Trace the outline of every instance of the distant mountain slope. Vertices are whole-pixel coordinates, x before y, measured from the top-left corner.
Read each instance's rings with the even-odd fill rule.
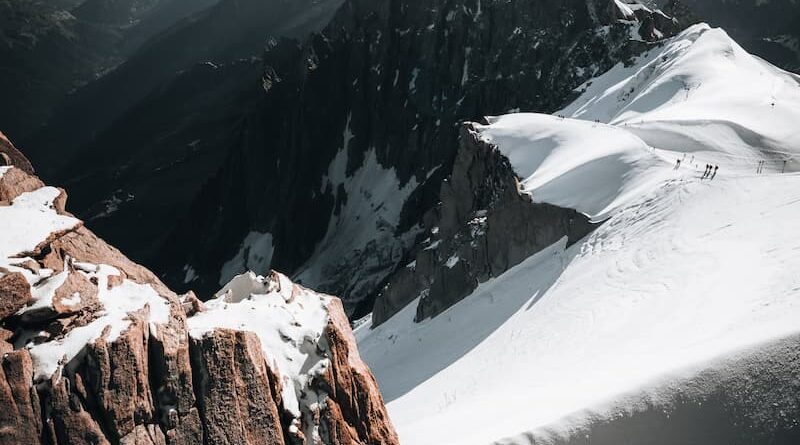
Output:
[[[591,215],[608,210],[609,219],[585,238],[568,247],[566,237],[479,286],[462,299],[426,317],[419,317],[433,287],[375,329],[365,322],[356,330],[362,352],[381,383],[403,443],[503,443],[616,444],[621,443],[794,444],[800,437],[796,414],[800,399],[796,381],[800,306],[798,281],[792,272],[798,268],[796,227],[800,222],[799,177],[795,162],[790,162],[785,175],[773,156],[776,151],[794,160],[799,155],[795,122],[800,114],[799,79],[743,52],[724,32],[699,24],[643,55],[629,67],[619,66],[588,82],[581,96],[562,112],[587,120],[530,114],[506,115],[474,127],[475,136],[496,145],[520,179],[519,190],[532,201],[574,206]],[[443,267],[458,268],[480,256],[481,244],[450,260]],[[781,92],[777,114],[761,90]],[[463,225],[479,230],[492,230],[472,219]],[[705,175],[705,164],[720,165],[711,178]],[[758,159],[768,163],[762,174],[755,174]],[[512,231],[505,241],[514,246],[518,238]],[[476,183],[499,180],[488,176]],[[441,228],[428,232],[433,240]],[[707,117],[720,116],[719,125]]]
[[[5,106],[0,109],[0,124],[9,135],[19,139],[29,136],[49,119],[53,110],[69,92],[96,79],[126,58],[127,52],[137,48],[140,44],[176,21],[210,4],[213,0],[123,0],[119,1],[97,0],[82,0],[59,2],[35,0],[7,0],[0,3],[0,94],[4,99]]]
[[[120,119],[130,119],[126,114],[149,96],[159,94],[159,88],[174,80],[179,73],[201,63],[220,64],[259,57],[272,39],[288,36],[304,37],[308,32],[321,28],[340,4],[340,0],[327,0],[319,3],[309,0],[285,2],[280,0],[226,0],[175,23],[145,42],[119,66],[96,81],[78,90],[55,109],[47,125],[23,142],[33,162],[42,165],[42,175],[57,181],[71,180],[74,176],[74,166],[66,167],[77,156],[92,149],[98,138]],[[61,147],[60,156],[51,159],[51,148],[55,143]]]

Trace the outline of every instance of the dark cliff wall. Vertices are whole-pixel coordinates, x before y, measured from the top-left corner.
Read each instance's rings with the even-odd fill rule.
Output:
[[[530,256],[567,236],[568,244],[575,243],[597,226],[589,222],[587,217],[573,210],[542,203],[533,203],[530,196],[519,193],[517,178],[507,159],[493,146],[481,140],[470,123],[461,127],[460,148],[450,177],[442,184],[440,196],[441,204],[426,215],[425,223],[429,238],[419,245],[411,263],[400,267],[392,274],[376,300],[372,317],[373,327],[381,324],[416,298],[420,298],[417,307],[417,322],[437,315],[467,296],[481,283],[498,276]]]
[[[349,312],[368,312],[376,286],[360,286],[350,278],[365,264],[376,264],[369,280],[377,285],[398,263],[409,244],[398,241],[414,235],[422,215],[437,203],[440,181],[449,174],[457,148],[458,121],[515,110],[553,111],[563,104],[573,89],[586,79],[635,54],[647,43],[629,41],[629,25],[617,22],[611,2],[481,1],[348,1],[324,31],[299,47],[289,41],[277,45],[266,54],[265,94],[240,127],[241,140],[233,146],[218,174],[209,182],[170,241],[171,250],[154,264],[172,284],[184,280],[187,265],[200,275],[192,284],[204,290],[215,286],[221,265],[218,259],[232,257],[249,231],[273,234],[272,266],[288,271],[302,270],[328,231],[328,222],[358,217],[340,212],[354,196],[340,192],[339,185],[324,182],[330,165],[341,149],[346,151],[346,174],[351,177],[373,153],[380,166],[395,173],[400,188],[412,183],[415,189],[404,202],[377,203],[403,206],[399,222],[378,228],[393,239],[356,252],[341,249],[341,260],[322,271],[322,279],[307,283],[343,296]],[[196,233],[208,234],[201,241]]]

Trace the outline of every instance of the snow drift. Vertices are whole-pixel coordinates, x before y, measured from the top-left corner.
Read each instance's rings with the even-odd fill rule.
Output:
[[[773,170],[783,166],[782,161],[788,159],[794,171],[800,168],[796,158],[800,151],[800,76],[784,71],[745,51],[722,30],[701,24],[691,27],[662,46],[650,50],[629,67],[621,65],[579,87],[581,96],[557,114],[592,121],[596,120],[624,128],[653,147],[703,156],[710,152],[716,162],[727,167],[748,167],[767,157]]]
[[[480,127],[481,136],[506,155],[520,179],[520,189],[537,201],[573,207],[605,223],[588,237],[567,249],[563,240],[477,288],[470,296],[434,318],[414,323],[415,301],[375,330],[361,324],[356,333],[363,355],[378,377],[403,443],[615,443],[644,440],[639,431],[655,443],[688,442],[723,444],[733,437],[745,443],[794,443],[800,436],[795,412],[800,403],[794,377],[800,365],[790,351],[797,350],[800,285],[794,271],[800,267],[800,242],[795,229],[800,223],[800,175],[780,173],[785,159],[790,173],[799,150],[800,90],[798,78],[745,53],[722,31],[699,24],[641,56],[631,67],[619,66],[586,84],[579,99],[554,116],[527,114],[501,116]],[[700,419],[713,413],[716,423],[681,425],[687,411]],[[713,180],[704,175],[706,163],[721,166]],[[763,159],[770,167],[760,176],[755,167]]]

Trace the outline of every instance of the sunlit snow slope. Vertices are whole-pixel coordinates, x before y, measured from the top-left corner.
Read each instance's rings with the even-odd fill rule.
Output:
[[[631,68],[620,65],[582,86],[583,95],[557,114],[592,121],[597,120],[624,128],[654,147],[682,152],[712,153],[714,162],[720,165],[755,169],[758,160],[769,159],[767,167],[773,170],[783,170],[783,160],[792,160],[786,168],[800,169],[800,163],[796,157],[800,152],[800,76],[783,71],[746,52],[721,29],[712,29],[703,23],[690,28],[665,45],[647,52]]]
[[[642,140],[630,132],[612,125],[531,113],[521,113],[489,118],[490,126],[475,125],[483,139],[495,144],[510,161],[521,180],[521,190],[531,194],[535,201],[549,203],[578,210],[601,222],[630,199],[634,199],[664,180],[673,176],[666,166],[675,160],[665,160]]]
[[[610,218],[590,236],[567,249],[563,241],[521,263],[437,317],[414,324],[415,303],[373,331],[365,324],[356,331],[361,352],[377,377],[403,444],[486,444],[512,436],[521,443],[566,431],[577,424],[625,410],[634,394],[663,400],[686,389],[680,385],[701,370],[732,365],[726,360],[747,348],[782,341],[800,333],[800,250],[800,174],[793,172],[800,149],[800,86],[797,78],[745,53],[721,31],[699,24],[640,58],[634,66],[616,68],[593,81],[577,101],[558,114],[585,120],[528,114],[493,118],[478,131],[508,156],[524,190],[536,200],[573,207],[597,219]],[[714,179],[701,179],[707,163],[722,166]],[[761,374],[784,369],[779,359]],[[769,161],[763,174],[755,174],[759,160]]]

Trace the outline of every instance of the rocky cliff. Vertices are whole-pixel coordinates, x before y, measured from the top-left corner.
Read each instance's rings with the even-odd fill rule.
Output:
[[[66,192],[46,185],[18,167],[0,166],[0,350],[3,355],[0,376],[0,444],[106,444],[217,444],[394,444],[398,442],[373,376],[360,358],[339,299],[302,288],[275,271],[261,277],[251,273],[236,277],[205,305],[192,294],[176,295],[148,270],[134,263],[83,226],[82,222],[65,211]]]
[[[470,294],[481,283],[498,276],[527,258],[566,237],[568,245],[577,242],[597,226],[584,215],[574,210],[543,203],[533,203],[530,195],[520,192],[517,176],[506,158],[492,145],[482,139],[471,122],[461,126],[459,151],[450,177],[442,183],[439,205],[426,214],[423,220],[428,237],[414,249],[411,261],[394,271],[376,299],[372,317],[373,326],[378,326],[418,297],[416,320],[420,321],[437,315]]]
[[[153,269],[175,289],[194,288],[208,294],[248,267],[263,270],[270,266],[289,272],[296,281],[342,296],[348,314],[359,315],[371,311],[374,294],[405,257],[423,230],[418,221],[437,204],[441,181],[449,175],[458,146],[458,122],[516,110],[556,111],[582,82],[654,44],[662,36],[674,32],[678,25],[660,12],[605,0],[525,1],[402,2],[352,0],[344,3],[324,31],[304,41],[270,39],[260,61],[194,67],[132,108],[92,141],[59,176],[68,180],[77,212],[98,232]],[[143,237],[130,238],[132,224]]]

